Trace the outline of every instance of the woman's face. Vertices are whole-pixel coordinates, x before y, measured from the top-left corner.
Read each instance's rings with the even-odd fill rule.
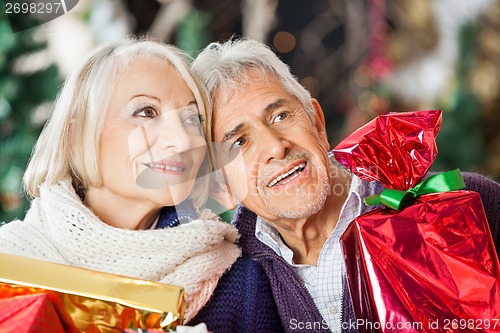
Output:
[[[134,60],[123,71],[118,71],[102,129],[99,154],[103,180],[103,187],[99,189],[128,200],[140,202],[155,207],[178,204],[187,198],[193,189],[197,173],[204,159],[206,151],[206,143],[201,129],[197,103],[193,94],[187,84],[172,66],[159,59]]]

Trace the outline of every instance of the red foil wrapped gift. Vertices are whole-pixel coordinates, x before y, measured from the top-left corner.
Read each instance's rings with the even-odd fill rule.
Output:
[[[395,189],[396,196],[400,199],[393,208],[378,208],[355,219],[341,237],[346,266],[349,287],[356,317],[356,325],[359,332],[500,332],[500,266],[479,194],[475,192],[462,190],[447,191],[441,180],[450,175],[461,178],[458,170],[435,176],[421,183],[437,153],[435,138],[441,125],[441,110],[430,110],[416,112],[392,113],[378,117],[349,136],[333,150],[336,159],[363,180],[377,180],[389,189]],[[374,199],[392,207],[390,201],[395,198],[384,199],[383,195]],[[437,189],[427,191],[429,183],[433,183]]]
[[[184,306],[184,290],[179,287],[80,268],[48,262],[36,259],[0,253],[0,333],[15,332],[32,332],[23,330],[17,331],[8,325],[17,322],[23,326],[28,326],[34,320],[44,319],[36,317],[33,311],[26,313],[8,312],[4,310],[23,295],[47,295],[58,317],[45,316],[46,321],[61,322],[66,333],[122,333],[124,329],[132,327],[141,329],[158,328],[173,329],[183,322]],[[33,332],[57,332],[57,331],[39,329]]]
[[[34,333],[41,332],[64,333],[65,331],[53,306],[47,293],[42,292],[34,294],[17,296],[6,299],[0,299],[0,332],[5,333],[11,332],[20,333]]]

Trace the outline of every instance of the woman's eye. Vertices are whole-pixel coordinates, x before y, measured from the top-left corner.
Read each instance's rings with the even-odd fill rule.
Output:
[[[157,116],[157,114],[156,110],[150,107],[145,107],[147,108],[143,108],[136,110],[133,114],[134,116],[146,118],[152,118]]]
[[[274,123],[282,121],[288,117],[288,113],[286,112],[281,112],[283,113],[279,113],[275,118],[274,116],[273,123]]]
[[[201,124],[201,119],[199,115],[197,114],[191,114],[185,118],[186,123],[199,127]]]

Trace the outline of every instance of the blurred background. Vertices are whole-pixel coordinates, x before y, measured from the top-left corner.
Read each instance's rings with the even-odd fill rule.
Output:
[[[432,169],[436,171],[454,169],[479,172],[500,181],[500,0],[206,0],[71,0],[74,7],[67,13],[44,24],[17,32],[12,31],[13,18],[6,16],[4,6],[0,18],[0,222],[23,217],[28,203],[22,194],[21,179],[34,143],[49,114],[61,83],[87,52],[101,42],[119,39],[127,35],[147,35],[178,46],[194,56],[211,41],[228,39],[232,36],[248,36],[268,43],[291,68],[300,81],[321,104],[325,113],[331,147],[357,128],[378,115],[393,111],[409,111],[427,109],[443,109],[443,126],[438,137],[439,155]]]

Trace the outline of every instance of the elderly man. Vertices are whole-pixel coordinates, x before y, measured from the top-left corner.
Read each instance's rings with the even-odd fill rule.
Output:
[[[292,332],[308,331],[321,332],[356,331],[355,320],[347,287],[342,253],[339,238],[352,219],[368,210],[363,201],[363,197],[382,191],[378,182],[364,182],[338,166],[328,154],[329,145],[326,133],[324,115],[318,102],[300,85],[284,63],[265,45],[256,41],[243,39],[220,43],[212,43],[203,50],[193,63],[193,69],[207,87],[212,98],[214,110],[212,125],[214,141],[219,143],[222,151],[218,157],[239,154],[240,158],[226,165],[224,170],[231,194],[242,204],[234,220],[241,234],[240,244],[245,252],[261,263],[269,278],[284,328]],[[465,176],[468,185],[482,193],[488,216],[496,228],[494,232],[495,238],[500,238],[498,209],[499,185],[482,177],[470,174]]]

